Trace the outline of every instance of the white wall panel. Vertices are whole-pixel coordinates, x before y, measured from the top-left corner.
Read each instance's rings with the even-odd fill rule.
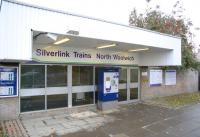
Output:
[[[20,96],[36,96],[45,95],[45,88],[36,88],[32,89],[20,89]]]
[[[72,86],[72,93],[86,92],[91,92],[95,91],[95,86],[91,85],[87,85],[89,86]]]
[[[169,53],[169,52],[162,54],[156,52],[147,54],[145,53],[140,55],[141,59],[141,66],[146,64],[151,65],[161,65],[159,64],[168,65],[181,65],[181,39],[167,35],[154,32],[137,28],[133,28],[126,26],[95,20],[90,19],[56,12],[23,5],[9,2],[4,0],[3,3],[0,15],[0,59],[30,60],[31,60],[32,56],[32,44],[31,29],[36,30],[64,34],[70,29],[79,31],[79,36],[84,37],[106,40],[116,41],[121,42],[141,45],[166,49],[174,51]],[[166,60],[167,64],[163,63],[163,60]],[[154,58],[154,60],[150,60],[150,58]]]
[[[14,5],[11,3],[3,2],[3,3],[0,15],[0,58],[3,59],[9,59],[22,60],[26,60],[31,58],[31,32],[28,27],[27,24],[28,21],[25,20],[28,18],[25,18],[27,15],[26,7],[25,7],[18,5]]]

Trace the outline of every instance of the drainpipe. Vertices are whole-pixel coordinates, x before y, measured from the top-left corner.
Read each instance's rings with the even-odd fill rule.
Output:
[[[0,0],[0,12],[1,12],[2,0]]]

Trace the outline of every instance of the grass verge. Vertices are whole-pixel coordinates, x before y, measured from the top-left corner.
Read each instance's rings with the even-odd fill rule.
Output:
[[[200,94],[199,92],[196,92],[192,93],[187,93],[176,95],[164,97],[161,97],[153,99],[151,100],[157,104],[159,104],[167,107],[178,108],[180,107],[189,105],[199,103],[200,101]]]
[[[3,137],[3,132],[1,126],[0,129],[0,137]]]
[[[2,128],[1,127],[0,125],[0,137],[10,137],[5,133],[4,133]]]

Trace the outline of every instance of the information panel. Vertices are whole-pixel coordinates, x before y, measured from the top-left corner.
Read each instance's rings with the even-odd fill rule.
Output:
[[[158,69],[151,69],[150,72],[149,81],[150,79],[150,86],[158,86],[162,85],[163,81],[163,76],[162,78],[163,73],[162,75],[162,70]]]
[[[104,102],[112,101],[116,101],[118,99],[118,95],[119,79],[119,69],[117,68],[108,67],[106,68],[103,67],[98,69],[98,97],[99,101]]]
[[[165,73],[165,85],[176,85],[176,70],[166,70]]]
[[[105,72],[104,75],[104,94],[111,93],[117,93],[118,91],[119,76],[119,73],[117,72]]]
[[[18,95],[17,88],[17,68],[12,68],[6,67],[8,68],[4,67],[0,67],[0,97],[7,97],[16,96]]]

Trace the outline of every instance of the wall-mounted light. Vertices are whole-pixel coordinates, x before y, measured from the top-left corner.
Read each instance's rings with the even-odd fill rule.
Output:
[[[63,39],[62,39],[58,41],[57,41],[53,44],[58,45],[64,43],[70,40],[69,38],[65,38]]]
[[[70,30],[66,32],[69,34],[74,35],[79,35],[79,31],[74,30]]]
[[[107,48],[116,46],[116,44],[108,44],[110,45],[105,45],[97,47],[97,49]]]
[[[55,41],[57,40],[57,35],[56,34],[48,33],[45,35]]]
[[[135,49],[129,50],[130,52],[143,51],[149,50],[149,48],[144,48],[142,49]]]

